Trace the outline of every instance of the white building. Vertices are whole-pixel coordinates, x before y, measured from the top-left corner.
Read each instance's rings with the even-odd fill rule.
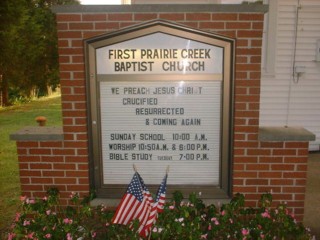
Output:
[[[320,142],[320,48],[320,0],[268,0],[269,12],[266,16],[265,27],[265,36],[262,65],[261,93],[260,108],[260,126],[301,126],[312,132],[316,135],[316,141],[310,142],[310,150],[319,150]]]

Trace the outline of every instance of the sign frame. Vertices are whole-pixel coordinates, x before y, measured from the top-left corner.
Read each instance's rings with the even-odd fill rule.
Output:
[[[232,193],[232,168],[233,146],[234,80],[235,44],[235,39],[230,38],[215,34],[194,29],[167,21],[159,20],[154,20],[110,33],[84,40],[85,50],[86,78],[88,119],[88,124],[90,171],[90,186],[95,189],[98,197],[116,199],[121,198],[127,186],[122,184],[103,184],[102,153],[101,147],[102,143],[101,130],[100,101],[100,93],[97,74],[96,51],[99,48],[134,39],[156,33],[163,33],[177,37],[220,47],[223,49],[222,88],[221,98],[220,155],[220,174],[219,185],[168,185],[168,193],[178,190],[182,191],[185,196],[193,192],[202,192],[201,198],[217,199],[230,198]],[[212,80],[210,74],[168,74],[164,75],[158,74],[130,74],[130,81],[166,81],[170,80],[183,81],[202,79],[203,80]],[[122,81],[128,77],[128,75],[120,75],[107,75],[114,81]],[[149,190],[154,192],[158,186],[152,185],[148,185]]]

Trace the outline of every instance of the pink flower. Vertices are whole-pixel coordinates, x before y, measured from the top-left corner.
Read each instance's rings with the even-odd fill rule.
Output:
[[[45,238],[50,239],[52,235],[49,233],[44,236]]]
[[[211,224],[209,224],[208,229],[209,230],[213,229],[212,228]]]
[[[20,201],[23,202],[28,198],[25,196],[20,196]]]
[[[66,224],[72,224],[73,220],[68,218],[66,218],[62,221]]]
[[[261,213],[261,216],[265,218],[271,218],[271,217],[267,210],[263,213]]]
[[[47,210],[46,213],[46,215],[50,215],[51,214],[51,210]]]
[[[96,232],[93,232],[91,235],[92,238],[95,238],[97,234]]]
[[[249,230],[244,228],[243,228],[241,232],[243,236],[245,236],[249,234]]]
[[[225,215],[225,211],[224,209],[221,213],[222,217],[223,216]]]
[[[207,239],[207,234],[203,234],[205,235],[201,235],[201,239]]]
[[[168,207],[170,208],[168,209],[172,210],[176,207],[172,205]]]
[[[34,236],[34,232],[31,233],[27,235],[27,239],[34,239],[33,234]]]
[[[23,226],[26,226],[30,225],[30,221],[24,220]]]
[[[15,222],[18,222],[20,220],[21,214],[20,213],[16,213]]]
[[[229,221],[232,225],[233,223],[233,219],[230,218]]]
[[[72,235],[69,233],[68,232],[66,238],[67,236],[67,240],[72,240]]]
[[[260,236],[261,239],[264,239],[265,237],[265,235],[261,233]]]
[[[16,234],[14,233],[8,233],[8,240],[13,240],[15,238]]]

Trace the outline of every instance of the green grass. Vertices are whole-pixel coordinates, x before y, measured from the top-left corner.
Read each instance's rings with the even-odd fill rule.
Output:
[[[16,143],[9,140],[9,135],[26,126],[37,126],[35,119],[39,115],[47,117],[47,122],[46,126],[58,126],[62,125],[61,110],[61,99],[59,95],[55,95],[48,98],[44,98],[28,103],[6,108],[0,108],[0,239],[2,234],[10,225],[18,209],[20,193],[20,189],[18,165]]]

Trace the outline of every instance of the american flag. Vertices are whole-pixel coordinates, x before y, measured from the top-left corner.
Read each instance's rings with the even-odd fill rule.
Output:
[[[146,187],[143,180],[139,174],[136,171],[128,187],[126,192],[121,201],[112,220],[113,224],[121,224],[126,225],[133,220],[138,219],[139,221],[139,227],[138,232],[141,237],[147,237],[150,232],[150,230],[157,218],[158,212],[162,211],[164,204],[165,200],[166,184],[167,174],[161,184],[158,191],[155,203],[150,193]]]
[[[157,193],[156,200],[152,205],[152,207],[148,218],[145,224],[141,225],[140,224],[139,231],[140,235],[145,237],[149,235],[153,224],[155,223],[158,217],[158,213],[162,212],[164,207],[165,201],[166,190],[167,174],[166,174],[162,181],[161,185],[160,185]]]

